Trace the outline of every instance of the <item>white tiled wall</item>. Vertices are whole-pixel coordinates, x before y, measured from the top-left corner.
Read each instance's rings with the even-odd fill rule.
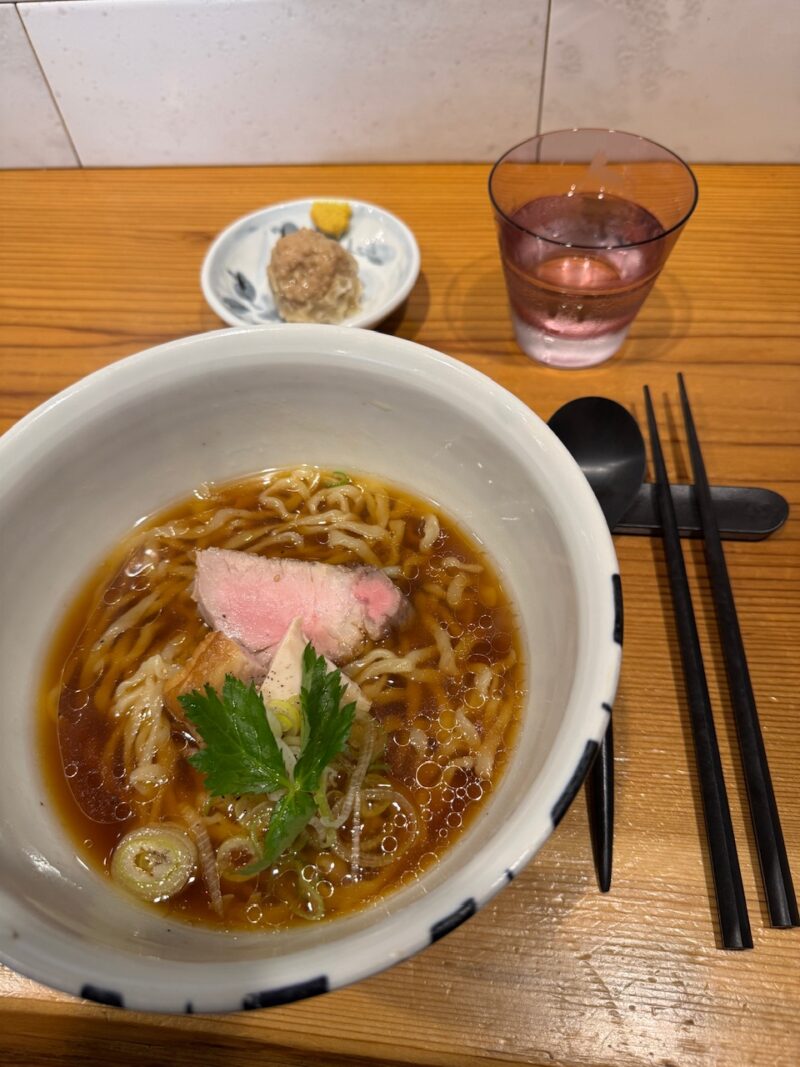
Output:
[[[0,1],[0,160],[4,166],[74,165],[73,143],[81,165],[453,160],[490,160],[506,147],[536,131],[572,125],[616,126],[649,135],[696,161],[800,161],[800,58],[797,53],[798,0],[76,0]]]
[[[552,0],[542,124],[543,130],[575,126],[612,126],[647,135],[695,161],[800,162],[800,0]]]
[[[77,161],[48,88],[17,12],[11,4],[0,6],[0,167],[60,167],[75,166]]]
[[[97,0],[18,5],[84,165],[142,164],[487,159],[536,127],[547,0],[449,0]]]

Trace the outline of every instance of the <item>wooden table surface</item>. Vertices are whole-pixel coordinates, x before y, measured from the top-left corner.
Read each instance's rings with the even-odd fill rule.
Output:
[[[365,198],[397,212],[417,233],[423,272],[405,308],[382,328],[456,356],[498,380],[545,419],[566,400],[591,393],[615,397],[642,419],[641,386],[648,382],[658,402],[672,474],[685,477],[688,463],[675,402],[675,371],[685,371],[712,481],[768,486],[785,494],[794,510],[784,530],[765,542],[730,544],[727,553],[789,853],[800,884],[800,678],[800,167],[699,166],[700,204],[618,357],[594,370],[567,372],[544,369],[524,358],[513,342],[486,193],[487,168],[480,165],[32,172],[0,174],[2,304],[0,430],[79,377],[144,347],[221,326],[198,288],[201,259],[214,235],[237,216],[279,199],[312,195]],[[768,928],[700,548],[695,542],[687,550],[756,947],[749,953],[719,951],[688,724],[661,545],[656,540],[617,537],[626,607],[626,642],[615,715],[618,783],[614,881],[609,896],[596,891],[582,796],[531,865],[481,913],[423,954],[353,987],[289,1007],[222,1017],[149,1017],[76,1001],[0,968],[0,1049],[5,1064],[180,1065],[554,1064],[559,1065],[793,1065],[800,1062],[800,932]]]

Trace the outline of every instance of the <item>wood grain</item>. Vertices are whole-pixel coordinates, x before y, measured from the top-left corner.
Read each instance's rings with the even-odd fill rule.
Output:
[[[524,358],[512,340],[486,193],[486,166],[376,166],[10,173],[0,175],[2,217],[0,430],[82,375],[149,345],[222,325],[204,303],[198,281],[202,256],[215,233],[236,217],[278,199],[318,194],[373,200],[400,214],[418,234],[424,271],[405,308],[382,328],[445,351],[490,374],[546,419],[558,405],[578,395],[603,394],[624,402],[642,419],[641,386],[653,389],[673,477],[688,475],[674,376],[684,370],[711,479],[723,484],[760,484],[782,491],[794,509],[785,529],[767,542],[729,544],[727,554],[791,862],[800,883],[800,710],[798,706],[800,610],[800,167],[699,166],[700,204],[618,357],[597,369],[569,373],[543,369]],[[686,545],[756,944],[752,953],[719,952],[694,769],[661,546],[645,538],[618,539],[626,605],[626,642],[621,684],[615,709],[618,785],[614,883],[607,898],[596,891],[582,797],[537,858],[491,905],[445,940],[393,970],[331,995],[285,1008],[225,1017],[146,1017],[78,1002],[0,968],[0,1049],[5,1064],[266,1065],[487,1064],[793,1066],[800,1058],[800,931],[769,930],[757,872],[700,544]]]

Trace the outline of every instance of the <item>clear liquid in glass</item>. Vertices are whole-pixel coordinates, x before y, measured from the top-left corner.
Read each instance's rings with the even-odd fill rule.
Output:
[[[525,204],[512,215],[512,224],[502,228],[500,236],[512,318],[518,342],[526,353],[544,362],[563,367],[589,366],[607,359],[619,347],[667,257],[672,242],[663,240],[664,229],[654,216],[634,202],[607,194],[573,192],[565,195],[540,197]]]

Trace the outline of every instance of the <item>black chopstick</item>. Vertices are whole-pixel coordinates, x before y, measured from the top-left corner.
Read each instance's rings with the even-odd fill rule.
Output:
[[[678,373],[678,382],[694,477],[695,500],[700,516],[704,539],[704,548],[735,721],[754,834],[772,927],[786,928],[800,925],[800,917],[774,793],[734,600],[704,462],[682,374]]]
[[[610,718],[604,737],[587,776],[585,786],[589,821],[590,837],[598,887],[603,894],[609,892],[612,878],[614,812],[614,761],[613,722]]]
[[[696,624],[671,493],[649,389],[645,386],[644,394],[654,466],[656,492],[688,704],[721,932],[723,948],[738,950],[752,947],[753,943],[708,689]]]

